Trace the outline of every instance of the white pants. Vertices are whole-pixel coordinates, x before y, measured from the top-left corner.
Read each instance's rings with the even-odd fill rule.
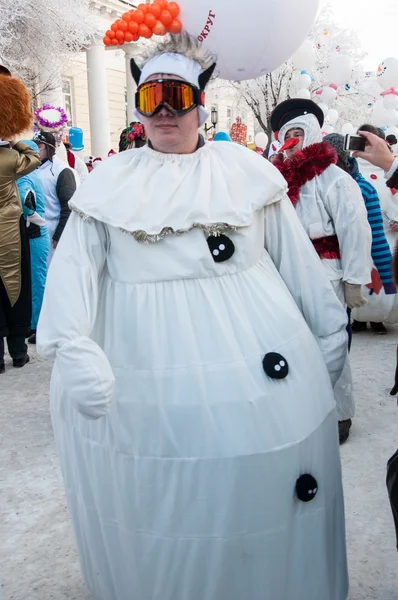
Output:
[[[53,243],[53,239],[52,239],[56,229],[59,223],[59,219],[46,219],[47,226],[48,232],[50,239],[50,247],[49,252],[47,258],[47,269],[49,268],[54,252]]]
[[[353,386],[352,375],[349,358],[348,351],[345,365],[341,375],[334,387],[334,393],[339,421],[341,421],[354,418],[355,413],[355,403],[353,393]],[[336,294],[343,306],[346,308],[344,293],[344,284],[342,280],[331,281]]]

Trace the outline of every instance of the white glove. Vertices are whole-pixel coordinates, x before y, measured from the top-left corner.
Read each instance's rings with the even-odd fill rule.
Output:
[[[26,222],[27,229],[30,225],[32,223],[39,226],[44,226],[46,225],[46,221],[36,212],[32,213],[34,214],[28,216]]]
[[[113,397],[115,381],[112,369],[106,356],[100,347],[90,338],[83,336],[65,343],[57,350],[56,361],[67,400],[71,402],[80,414],[88,419],[97,419],[105,416]]]
[[[347,305],[350,309],[359,308],[367,304],[367,299],[363,296],[361,286],[360,284],[351,284],[344,281],[344,287],[345,301]]]

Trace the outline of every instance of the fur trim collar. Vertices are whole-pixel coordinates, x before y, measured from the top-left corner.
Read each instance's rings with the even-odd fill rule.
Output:
[[[294,205],[298,201],[301,187],[309,181],[320,175],[331,165],[337,163],[337,154],[335,149],[329,144],[325,142],[313,144],[305,148],[301,151],[297,153],[290,159],[283,161],[283,163],[276,165],[286,180],[289,188],[288,195]]]

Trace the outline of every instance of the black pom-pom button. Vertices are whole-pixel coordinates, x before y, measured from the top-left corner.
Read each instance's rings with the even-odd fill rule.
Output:
[[[288,374],[289,368],[287,361],[281,354],[277,353],[267,353],[263,360],[263,367],[265,372],[269,377],[277,379],[281,379],[285,378]]]
[[[222,234],[217,236],[210,236],[207,238],[207,242],[214,261],[217,262],[223,262],[231,258],[235,251],[235,247],[232,241],[225,235]]]
[[[300,500],[304,502],[308,502],[314,499],[317,493],[318,489],[318,485],[316,479],[312,475],[308,474],[304,474],[299,477],[296,483],[296,492],[297,496]]]

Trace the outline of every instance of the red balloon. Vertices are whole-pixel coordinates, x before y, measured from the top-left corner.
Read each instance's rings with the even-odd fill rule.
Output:
[[[155,16],[152,14],[148,12],[145,16],[144,23],[145,24],[152,30],[155,25],[157,20]]]
[[[125,34],[125,42],[132,42],[133,40],[133,34],[128,31]]]
[[[139,40],[139,34],[137,33],[133,33],[132,36],[133,37],[132,41],[135,42]]]
[[[145,24],[141,24],[139,27],[139,32],[140,36],[145,38],[148,39],[152,37],[153,33],[151,29],[146,25]]]
[[[154,0],[154,3],[160,5],[161,9],[165,9],[167,6],[167,1],[165,0]]]
[[[160,15],[159,20],[166,26],[170,25],[173,19],[172,15],[171,14],[168,10],[163,10]]]
[[[137,9],[142,11],[145,15],[147,13],[148,9],[148,4],[146,4],[142,3],[138,5]]]
[[[118,24],[117,24],[118,22],[117,21],[115,22],[111,25],[111,30],[115,32],[116,32],[118,28]]]
[[[112,39],[106,36],[103,38],[103,42],[105,46],[107,46],[111,45]]]
[[[125,33],[123,31],[119,30],[116,33],[116,39],[119,41],[124,41],[125,37]]]
[[[173,34],[179,34],[182,30],[182,24],[180,20],[176,18],[172,20],[172,21],[168,27],[168,31]]]
[[[107,30],[105,36],[111,39],[113,39],[115,37],[115,33],[114,31],[110,29],[111,30]]]
[[[169,2],[167,8],[167,9],[171,14],[173,18],[177,18],[180,13],[180,8],[177,2]]]
[[[137,21],[131,20],[128,25],[128,30],[131,34],[135,34],[138,33],[139,27],[138,23],[136,22]]]
[[[126,21],[120,20],[118,23],[118,30],[123,31],[121,32],[126,32],[128,28],[128,25]]]
[[[148,13],[152,14],[154,15],[156,19],[158,19],[160,15],[162,9],[160,5],[156,3],[154,3],[148,5]]]
[[[113,46],[119,45],[119,42],[117,38],[116,37],[111,40],[111,45],[115,45]]]
[[[163,23],[161,21],[157,20],[155,25],[153,28],[153,34],[158,36],[162,36],[166,34],[167,33],[167,29]]]
[[[129,22],[131,21],[131,16],[130,11],[125,13],[122,16],[122,20],[123,20],[128,23]]]
[[[132,19],[136,21],[139,25],[140,24],[144,22],[145,14],[140,10],[135,10],[132,16]]]

